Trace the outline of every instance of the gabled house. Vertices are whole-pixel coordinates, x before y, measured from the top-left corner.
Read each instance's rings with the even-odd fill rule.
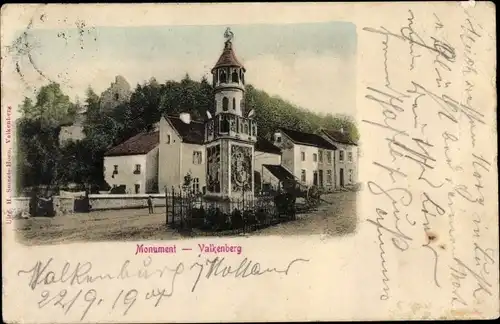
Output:
[[[208,169],[207,152],[207,142],[205,136],[205,121],[190,121],[187,123],[177,116],[167,116],[161,118],[159,125],[160,131],[159,160],[159,172],[158,181],[160,190],[167,188],[183,186],[185,176],[189,174],[191,178],[191,189],[197,192],[206,192],[206,181]],[[257,137],[254,147],[254,162],[253,160],[255,178],[261,178],[264,165],[281,165],[281,150],[269,141],[259,137]]]
[[[196,121],[192,121],[188,124],[183,121],[178,117],[172,116],[165,116],[161,118],[159,125],[160,129],[159,162],[159,173],[158,178],[159,188],[162,192],[166,188],[184,186],[184,179],[189,173],[192,179],[191,184],[193,190],[200,193],[206,185],[205,177],[206,171],[206,157],[204,144],[205,134],[205,127],[203,122]]]
[[[104,155],[104,177],[106,182],[112,187],[125,186],[126,193],[131,194],[140,194],[158,192],[158,162],[159,140],[159,131],[156,130],[151,132],[143,132],[132,137],[120,144],[108,150]]]
[[[314,185],[322,187],[326,189],[334,189],[336,186],[336,180],[334,176],[335,164],[334,154],[337,149],[337,147],[325,139],[320,135],[302,132],[285,128],[279,128],[274,135],[274,144],[282,149],[282,165],[293,174],[297,181],[308,186]]]
[[[359,160],[357,143],[351,140],[347,133],[345,133],[342,128],[340,131],[332,131],[322,130],[322,134],[323,138],[338,148],[335,153],[335,174],[338,181],[338,185],[342,187],[356,184],[358,180],[358,164]]]

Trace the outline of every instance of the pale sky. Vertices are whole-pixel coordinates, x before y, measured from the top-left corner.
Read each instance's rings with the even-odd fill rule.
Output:
[[[211,69],[222,52],[224,40],[223,35],[226,27],[230,27],[234,34],[233,47],[238,58],[247,67],[246,80],[257,88],[315,112],[355,114],[356,64],[356,26],[346,22],[315,23],[268,25],[259,24],[239,25],[115,27],[98,27],[84,28],[80,34],[78,28],[58,29],[34,29],[28,31],[33,64],[26,56],[18,58],[9,57],[3,67],[4,75],[14,80],[8,84],[22,84],[31,86],[30,92],[9,91],[4,98],[17,107],[26,93],[31,95],[49,79],[61,84],[62,88],[73,100],[77,96],[83,100],[86,88],[90,85],[97,93],[101,93],[113,82],[116,75],[123,75],[133,87],[153,77],[162,82],[169,80],[180,80],[187,72],[194,80],[200,80],[204,74],[211,83]],[[16,70],[16,61],[24,78],[23,82]]]

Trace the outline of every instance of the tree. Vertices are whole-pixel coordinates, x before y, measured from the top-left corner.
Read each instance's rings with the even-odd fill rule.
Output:
[[[76,106],[70,101],[69,97],[62,92],[59,84],[55,83],[51,83],[42,87],[41,87],[36,97],[36,102],[34,105],[31,99],[25,97],[23,104],[19,107],[23,117],[34,120],[41,120],[43,125],[59,125],[63,123],[71,122],[75,115],[76,111]]]
[[[73,163],[75,174],[72,180],[78,183],[88,184],[101,187],[106,187],[103,172],[103,165],[104,153],[118,141],[120,136],[123,132],[123,126],[120,122],[116,120],[116,115],[120,115],[123,110],[128,111],[130,109],[123,109],[123,104],[110,111],[101,111],[100,106],[100,99],[94,91],[89,87],[86,94],[85,105],[87,113],[87,117],[84,123],[84,131],[86,138],[78,143],[68,148],[64,155],[68,164]]]
[[[87,117],[85,126],[88,126],[98,121],[100,114],[100,99],[99,97],[90,86],[87,90],[86,92],[85,107],[87,113]]]
[[[53,186],[58,186],[61,172],[61,151],[59,147],[59,137],[60,125],[73,121],[76,114],[76,105],[71,102],[68,96],[63,93],[58,83],[51,83],[40,88],[37,94],[35,103],[29,98],[25,98],[19,108],[22,115],[17,122],[17,136],[18,140],[17,159],[18,188],[23,188],[29,186],[38,187],[45,184],[47,192]]]
[[[35,186],[46,185],[48,191],[50,186],[55,185],[58,177],[57,173],[60,160],[60,153],[58,139],[59,128],[52,125],[45,125],[41,119],[32,119],[23,117],[17,120],[17,136],[18,140],[17,157],[17,166],[18,188],[24,188],[30,186]]]
[[[192,191],[192,184],[193,178],[190,171],[184,176],[182,188],[186,193],[191,193]]]
[[[251,85],[247,85],[245,94],[246,110],[245,114],[251,110],[255,110],[255,119],[258,124],[258,131],[259,135],[270,140],[274,132],[277,128],[282,127],[304,132],[315,133],[321,128],[332,130],[340,130],[342,127],[346,133],[356,142],[359,138],[359,134],[355,123],[352,117],[344,115],[321,114],[315,113],[297,106],[276,96],[272,97],[262,90],[257,90]]]

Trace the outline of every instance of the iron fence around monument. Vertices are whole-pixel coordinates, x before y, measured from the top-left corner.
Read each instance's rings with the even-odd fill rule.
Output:
[[[287,193],[278,192],[267,195],[242,194],[239,198],[225,199],[188,192],[181,189],[172,188],[165,191],[166,207],[165,219],[167,226],[182,231],[196,232],[200,235],[230,235],[240,233],[246,233],[296,219],[295,198]]]

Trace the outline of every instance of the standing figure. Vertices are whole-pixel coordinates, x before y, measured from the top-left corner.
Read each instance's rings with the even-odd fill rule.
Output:
[[[152,198],[151,195],[149,195],[147,201],[149,212],[149,214],[153,214],[154,213],[153,204]]]

